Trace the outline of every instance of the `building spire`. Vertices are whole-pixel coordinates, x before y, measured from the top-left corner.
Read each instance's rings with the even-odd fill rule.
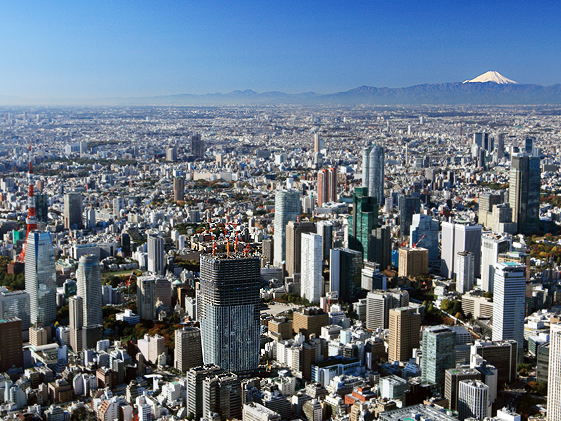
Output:
[[[25,259],[25,254],[27,243],[28,238],[31,231],[37,230],[37,226],[38,220],[36,214],[35,202],[34,189],[34,182],[32,164],[32,154],[31,139],[30,137],[29,144],[28,156],[29,160],[28,181],[28,189],[27,210],[28,214],[26,219],[27,229],[26,236],[26,240],[21,253],[18,258],[18,262],[24,263]]]

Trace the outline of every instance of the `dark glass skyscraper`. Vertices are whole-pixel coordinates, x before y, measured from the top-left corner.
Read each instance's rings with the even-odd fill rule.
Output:
[[[410,229],[412,222],[413,215],[420,213],[420,198],[411,196],[403,196],[400,201],[400,232],[402,236],[406,236],[410,235]]]
[[[509,186],[509,202],[513,212],[513,222],[518,223],[518,232],[523,234],[535,232],[538,228],[539,220],[540,191],[541,179],[540,158],[521,154],[517,154],[512,157],[511,162]]]
[[[373,229],[377,228],[378,224],[378,202],[376,198],[368,196],[368,188],[364,187],[356,187],[353,198],[353,214],[349,219],[349,248],[358,251],[362,252],[363,259],[367,259],[369,255],[369,238]]]
[[[201,332],[204,364],[216,364],[226,371],[239,372],[245,372],[257,369],[259,361],[260,343],[260,259],[256,257],[244,257],[241,253],[235,256],[217,255],[201,255],[200,281],[201,297]]]

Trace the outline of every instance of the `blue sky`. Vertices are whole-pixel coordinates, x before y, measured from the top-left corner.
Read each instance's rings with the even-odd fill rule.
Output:
[[[362,85],[398,87],[416,84],[462,81],[493,69],[520,83],[552,84],[561,83],[561,1],[463,1],[459,0],[329,1],[180,1],[164,0],[142,1],[18,1],[6,0],[0,6],[0,94],[34,98],[67,97],[93,98],[117,96],[144,96],[186,93],[228,92],[235,89],[278,90],[293,93],[307,91],[323,93],[347,90]]]

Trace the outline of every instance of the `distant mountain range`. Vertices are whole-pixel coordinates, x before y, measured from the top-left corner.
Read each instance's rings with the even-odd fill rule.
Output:
[[[50,103],[62,104],[123,105],[263,105],[272,104],[329,105],[386,105],[407,104],[450,105],[468,104],[473,105],[532,105],[561,104],[561,84],[546,86],[527,84],[519,84],[492,70],[472,79],[464,82],[416,85],[403,88],[391,88],[363,86],[347,91],[328,94],[319,94],[312,92],[292,94],[276,91],[259,93],[252,90],[238,90],[228,93],[211,93],[203,95],[185,94],[149,97],[111,98],[92,100],[68,99],[70,100],[37,101],[20,98],[0,96],[0,104],[15,105]]]

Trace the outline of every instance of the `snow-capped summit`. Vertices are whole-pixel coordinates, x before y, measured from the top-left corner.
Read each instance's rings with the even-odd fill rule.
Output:
[[[496,71],[487,71],[487,72],[471,80],[467,80],[462,83],[475,83],[480,82],[478,83],[493,82],[499,84],[516,84],[518,83],[503,76]]]

